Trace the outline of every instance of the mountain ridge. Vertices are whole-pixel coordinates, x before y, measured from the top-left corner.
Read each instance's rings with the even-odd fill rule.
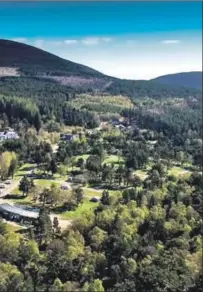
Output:
[[[202,72],[200,71],[190,71],[188,72],[181,72],[159,76],[150,80],[150,81],[159,82],[157,83],[173,86],[182,86],[199,89],[202,89]]]
[[[13,83],[11,84],[20,82],[19,77],[24,77],[22,85],[26,87],[26,78],[32,78],[36,77],[44,80],[51,79],[63,85],[62,92],[66,86],[79,90],[81,92],[97,92],[115,95],[120,94],[134,98],[147,96],[149,97],[158,98],[170,96],[175,97],[182,95],[183,96],[198,94],[198,91],[191,89],[188,94],[188,89],[176,87],[172,88],[170,86],[162,84],[153,80],[149,81],[145,80],[133,80],[121,79],[109,76],[102,73],[87,66],[63,59],[55,55],[38,48],[18,42],[0,39],[0,78],[7,77],[6,81],[8,90],[10,87],[9,82]],[[9,81],[9,76],[12,77]],[[27,84],[30,83],[30,79]]]

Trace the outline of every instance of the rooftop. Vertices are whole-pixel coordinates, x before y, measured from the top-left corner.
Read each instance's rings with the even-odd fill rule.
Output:
[[[13,206],[9,204],[5,203],[6,204],[0,204],[0,211],[11,213],[17,215],[19,215],[23,217],[32,218],[38,218],[38,212],[31,211],[25,210],[19,207]]]

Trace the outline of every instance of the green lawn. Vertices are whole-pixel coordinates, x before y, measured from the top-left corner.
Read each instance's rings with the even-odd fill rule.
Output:
[[[187,175],[188,173],[188,176],[191,172],[189,170],[185,170],[184,168],[176,166],[172,167],[168,172],[169,175],[179,176],[179,175],[183,176],[181,175]]]
[[[32,198],[29,194],[27,197],[20,197],[22,196],[22,192],[20,191],[18,187],[13,190],[12,191],[10,199],[9,196],[7,199],[11,200],[13,202],[24,205],[34,205],[34,201],[33,203]]]
[[[34,182],[36,186],[46,187],[50,187],[52,184],[56,184],[58,187],[60,184],[59,182],[52,179],[48,180],[50,179],[35,179]]]
[[[30,205],[35,206],[38,204],[34,202],[33,203],[32,197],[33,196],[29,195],[23,198],[21,198],[22,194],[18,187],[13,190],[12,189],[11,198],[10,198],[13,202],[24,205]],[[35,185],[42,188],[42,189],[46,187],[50,187],[52,183],[54,183],[59,186],[61,184],[58,182],[53,181],[55,180],[38,179],[37,179],[35,180],[34,181]]]
[[[20,177],[18,176],[22,176],[26,175],[29,170],[32,169],[33,169],[34,171],[35,167],[34,165],[29,163],[26,163],[24,164],[19,168],[15,174],[15,177],[13,177],[17,179]]]
[[[147,171],[141,170],[136,170],[135,173],[137,175],[141,178],[140,179],[144,180],[147,176]]]
[[[123,163],[124,161],[123,157],[119,157],[118,155],[110,155],[105,158],[103,163],[109,164],[113,164],[111,163],[115,164],[121,162],[119,163]]]
[[[6,226],[8,231],[11,232],[17,232],[21,230],[22,228],[23,230],[23,227],[19,225],[16,223],[16,224],[13,222],[8,222],[7,220],[6,225],[8,226]]]
[[[77,207],[77,209],[73,211],[67,211],[63,213],[61,213],[61,218],[64,219],[74,219],[82,217],[85,214],[93,212],[94,210],[98,205],[98,203],[94,203],[89,201],[89,199],[85,199],[83,203]]]
[[[83,187],[84,195],[90,198],[96,196],[100,197],[102,194],[103,190],[98,190],[91,188],[87,187]]]

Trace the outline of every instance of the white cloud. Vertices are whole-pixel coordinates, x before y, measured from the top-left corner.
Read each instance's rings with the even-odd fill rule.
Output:
[[[88,37],[90,38],[85,38],[81,40],[82,43],[87,46],[94,45],[96,45],[103,42],[108,43],[112,41],[112,39],[108,37]]]
[[[64,47],[62,46],[67,45],[72,45],[81,44],[85,46],[89,46],[96,45],[104,43],[108,43],[112,41],[112,39],[108,37],[85,37],[87,38],[77,39],[40,39],[28,40],[24,38],[19,38],[13,39],[13,40],[21,42],[26,42],[31,44],[36,47],[41,48]]]
[[[197,71],[201,70],[202,58],[201,42],[197,41],[194,42],[183,39],[185,44],[189,45],[183,46],[177,35],[177,40],[174,35],[167,39],[161,38],[141,38],[133,39],[132,37],[122,39],[116,38],[112,39],[109,37],[91,37],[72,39],[65,38],[41,39],[28,39],[27,42],[28,43],[57,55],[68,60],[86,65],[109,75],[122,78],[133,79],[150,79],[162,75],[176,72]],[[19,37],[17,41],[21,41]],[[181,45],[174,45],[179,43]]]
[[[61,41],[50,41],[50,43],[48,44],[55,46],[60,46],[64,43]]]
[[[81,40],[81,42],[85,45],[89,46],[90,45],[97,45],[98,44],[100,39],[96,37],[92,38],[94,37],[90,38],[86,38]]]
[[[26,43],[28,40],[26,38],[20,37],[18,38],[14,38],[10,40],[23,43]]]
[[[175,44],[180,43],[180,40],[163,40],[162,43],[165,44]]]
[[[112,39],[108,37],[105,37],[100,39],[104,42],[111,42],[112,40]]]
[[[68,45],[73,44],[79,43],[78,42],[78,41],[74,39],[66,39],[68,40],[64,40],[64,43]]]

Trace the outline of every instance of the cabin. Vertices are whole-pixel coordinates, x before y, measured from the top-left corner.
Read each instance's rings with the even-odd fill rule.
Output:
[[[0,134],[0,141],[2,141],[14,139],[19,139],[19,137],[17,133],[12,129],[8,129],[8,130],[1,131]]]
[[[27,223],[34,223],[34,221],[36,221],[39,215],[39,213],[38,212],[26,210],[20,207],[15,206],[5,203],[4,204],[0,204],[0,215],[4,218],[8,220],[20,222]]]

